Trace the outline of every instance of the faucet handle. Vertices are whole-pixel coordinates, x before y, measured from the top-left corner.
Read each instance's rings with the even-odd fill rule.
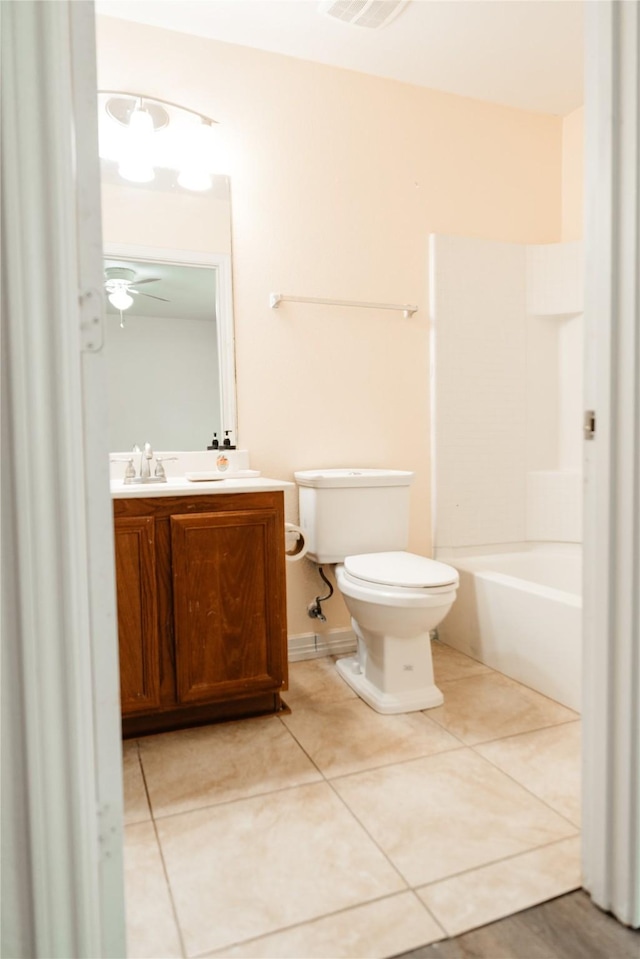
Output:
[[[178,461],[178,456],[165,457],[157,456],[156,459],[155,476],[162,479],[166,479],[166,474],[164,468],[163,463],[169,461]]]
[[[127,456],[123,456],[121,457],[110,457],[110,462],[126,462],[127,464],[124,475],[123,483],[130,483],[136,476],[133,457]]]

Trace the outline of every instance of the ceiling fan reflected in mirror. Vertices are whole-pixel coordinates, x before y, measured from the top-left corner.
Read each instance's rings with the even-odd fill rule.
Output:
[[[162,278],[158,277],[149,277],[136,280],[136,271],[131,269],[122,267],[110,267],[105,269],[105,289],[108,299],[112,306],[120,312],[121,318],[120,326],[124,328],[123,310],[129,309],[134,302],[134,296],[143,296],[165,302],[170,302],[167,298],[148,293],[137,289],[137,286],[148,283],[157,282]]]

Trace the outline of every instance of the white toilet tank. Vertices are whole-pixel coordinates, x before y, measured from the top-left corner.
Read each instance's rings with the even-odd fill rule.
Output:
[[[305,470],[293,473],[299,488],[300,524],[309,547],[308,557],[318,563],[337,563],[352,555],[407,549],[408,545],[410,486],[415,475],[409,470],[349,469]]]

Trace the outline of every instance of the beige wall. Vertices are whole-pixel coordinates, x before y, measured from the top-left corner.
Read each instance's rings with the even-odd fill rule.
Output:
[[[562,149],[562,240],[569,241],[582,239],[583,233],[584,146],[584,108],[582,107],[563,118]]]
[[[252,465],[267,475],[291,479],[294,469],[351,465],[414,469],[411,549],[430,554],[429,345],[427,238],[431,231],[534,244],[561,240],[563,119],[505,108],[370,76],[113,19],[98,20],[99,87],[138,90],[186,104],[217,118],[228,157],[232,188],[234,301],[237,344],[239,431],[241,445],[250,450]],[[410,321],[397,313],[288,304],[273,312],[268,305],[270,291],[310,296],[417,304],[420,310]],[[322,585],[314,568],[305,560],[289,567],[289,634],[314,631],[305,609]],[[330,629],[349,623],[338,597],[326,606]],[[288,497],[289,519],[296,519],[297,498],[294,490]]]
[[[102,200],[102,231],[105,244],[126,242],[138,246],[162,248],[172,250],[187,250],[194,253],[231,253],[230,201],[228,197],[196,192],[141,189],[132,184],[107,182],[103,181],[101,186]]]

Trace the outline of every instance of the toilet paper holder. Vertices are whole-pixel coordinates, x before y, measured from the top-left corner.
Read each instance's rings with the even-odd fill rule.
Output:
[[[294,524],[290,523],[285,523],[285,557],[288,562],[297,562],[305,556],[309,548],[302,529]]]

